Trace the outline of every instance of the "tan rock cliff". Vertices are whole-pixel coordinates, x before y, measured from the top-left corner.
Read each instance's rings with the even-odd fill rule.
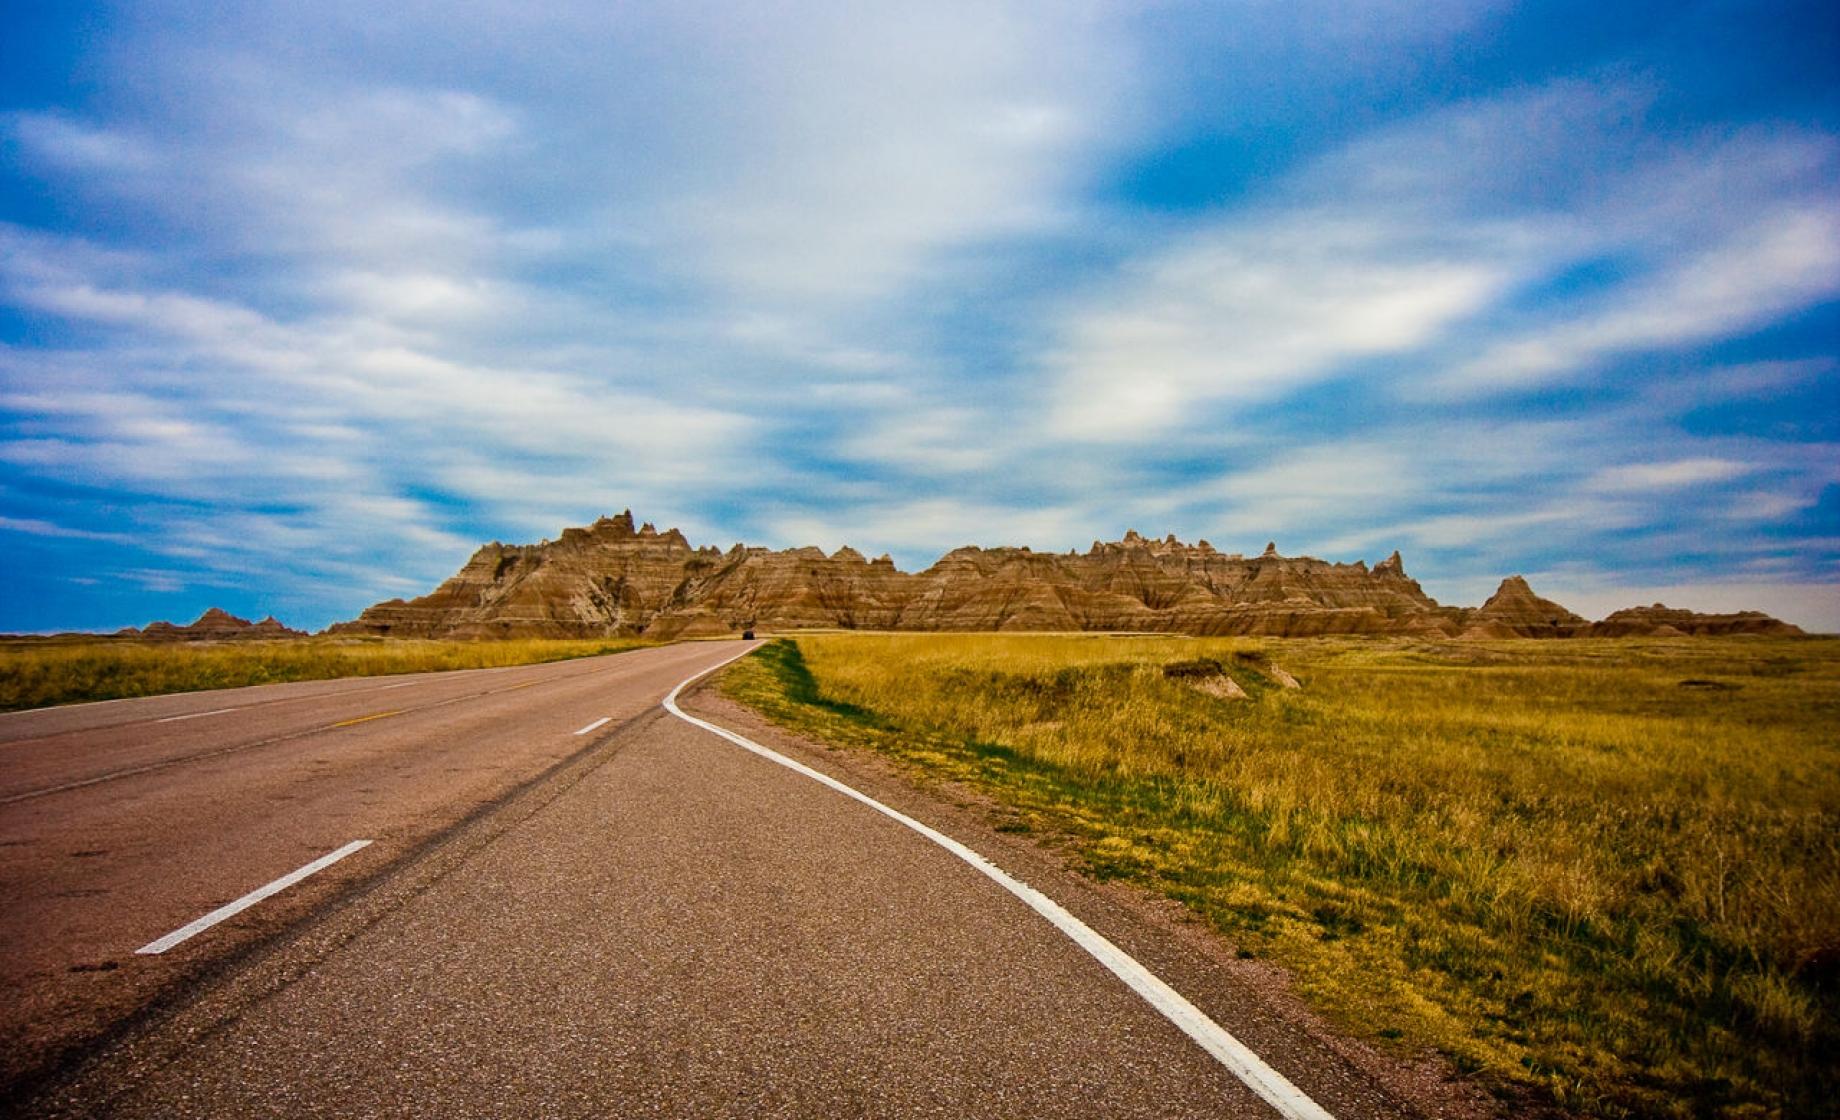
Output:
[[[901,573],[885,555],[872,562],[847,546],[827,556],[821,549],[692,548],[679,531],[635,526],[630,511],[533,546],[484,545],[459,572],[426,597],[380,602],[332,631],[422,637],[584,637],[643,633],[654,636],[706,635],[754,626],[770,630],[825,628],[921,630],[1131,630],[1215,634],[1305,635],[1406,632],[1455,633],[1461,616],[1437,605],[1405,571],[1397,553],[1374,568],[1280,555],[1274,543],[1256,558],[1218,552],[1211,544],[1147,539],[1132,531],[1118,542],[1095,542],[1086,553],[1051,554],[1023,548],[959,548],[918,574]]]
[[[1578,635],[1588,628],[1589,622],[1557,603],[1537,596],[1523,577],[1516,575],[1504,579],[1497,590],[1483,606],[1471,614],[1467,620],[1469,636],[1569,637]]]
[[[332,632],[415,637],[590,637],[643,634],[654,637],[712,636],[752,628],[771,631],[816,628],[985,631],[1107,630],[1222,635],[1410,634],[1431,637],[1575,636],[1589,631],[1589,622],[1535,594],[1520,577],[1509,578],[1482,609],[1441,607],[1408,575],[1397,551],[1373,567],[1281,555],[1273,542],[1256,558],[1218,552],[1210,543],[1147,538],[1129,530],[1121,541],[1096,542],[1084,553],[1040,553],[1025,547],[955,548],[919,574],[901,572],[885,554],[873,562],[848,546],[828,555],[820,548],[694,547],[676,529],[635,528],[630,510],[534,546],[486,544],[460,570],[426,597],[378,603]]]

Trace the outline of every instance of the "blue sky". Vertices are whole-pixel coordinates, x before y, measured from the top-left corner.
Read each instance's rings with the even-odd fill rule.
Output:
[[[1041,5],[352,3],[142,3],[9,7],[0,56],[0,630],[115,627],[223,607],[318,628],[381,598],[427,591],[486,540],[534,541],[627,507],[700,543],[853,546],[917,568],[964,542],[1066,549],[1126,530],[1370,563],[1393,549],[1443,602],[1477,604],[1509,572],[1587,615],[1654,599],[1705,610],[1759,607],[1817,629],[1840,629],[1840,12],[1832,3],[1046,3]]]

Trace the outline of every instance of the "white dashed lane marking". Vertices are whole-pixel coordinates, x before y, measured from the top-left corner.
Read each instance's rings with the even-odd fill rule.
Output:
[[[166,723],[182,721],[230,713],[243,710],[239,707],[233,707],[202,712],[185,714],[162,718],[154,721],[158,723]]]
[[[334,851],[249,893],[136,950],[141,956],[162,954],[192,937],[276,894],[371,844],[371,839],[353,841]]]

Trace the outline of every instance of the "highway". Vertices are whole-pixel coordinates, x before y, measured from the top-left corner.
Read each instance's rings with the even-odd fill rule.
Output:
[[[738,643],[686,643],[546,666],[278,685],[0,715],[0,1095],[9,1114],[41,1116],[1193,1116],[1396,1117],[1423,1113],[1372,1056],[1325,1037],[1202,933],[1069,874],[1045,851],[989,828],[976,808],[911,785],[872,760],[791,740],[708,691],[685,693],[683,719],[660,706],[678,685],[744,651]],[[1290,1097],[1210,1048],[1187,1015],[1254,1053]],[[1031,892],[1130,964],[1109,964],[1021,897]],[[1163,1005],[1121,978],[1131,966],[1170,990]]]

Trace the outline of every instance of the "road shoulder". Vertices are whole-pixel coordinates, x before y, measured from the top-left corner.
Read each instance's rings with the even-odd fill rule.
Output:
[[[704,682],[679,699],[686,712],[731,730],[835,778],[955,838],[1054,899],[1088,925],[1126,951],[1259,1054],[1337,1117],[1444,1117],[1467,1120],[1506,1116],[1499,1101],[1458,1075],[1438,1055],[1393,1055],[1347,1036],[1302,1003],[1281,969],[1261,961],[1240,959],[1233,946],[1180,904],[1119,881],[1097,881],[1078,872],[1047,835],[1020,836],[997,827],[1007,814],[993,799],[956,783],[927,778],[871,750],[828,744],[787,731]]]

